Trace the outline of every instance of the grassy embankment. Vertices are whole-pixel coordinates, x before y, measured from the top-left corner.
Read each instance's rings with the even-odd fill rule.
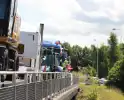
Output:
[[[76,100],[124,100],[124,96],[122,92],[120,90],[113,88],[107,88],[107,87],[103,85],[99,86],[98,85],[93,83],[92,85],[87,85],[83,84],[82,79],[80,81],[81,83],[79,85],[81,89],[80,93],[78,94]]]

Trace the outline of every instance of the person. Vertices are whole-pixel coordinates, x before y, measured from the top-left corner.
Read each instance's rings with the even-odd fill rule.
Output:
[[[66,66],[67,68],[68,62],[66,58],[65,57],[65,61],[62,63],[63,71],[66,71]]]

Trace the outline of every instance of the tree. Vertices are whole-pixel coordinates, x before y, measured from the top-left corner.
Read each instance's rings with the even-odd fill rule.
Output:
[[[96,70],[91,66],[86,66],[88,67],[83,67],[83,74],[89,74],[91,76],[96,76]]]
[[[117,36],[113,33],[111,33],[108,41],[109,47],[109,52],[108,52],[110,63],[109,68],[110,70],[113,66],[115,62],[119,60],[119,50],[117,44],[118,46]]]
[[[124,82],[124,59],[118,61],[114,64],[114,68],[113,66],[109,72],[108,79],[115,85],[123,90],[124,90],[123,84]]]
[[[123,59],[124,57],[124,43],[120,43],[118,47],[119,47],[120,55],[120,59]]]
[[[92,66],[96,69],[97,61],[96,63],[97,59],[97,47],[94,46],[96,45],[91,45],[90,53],[91,52],[90,58],[92,62]]]
[[[92,66],[91,53],[90,49],[86,47],[85,46],[82,50],[82,54],[79,56],[81,57],[80,60],[81,63],[80,63],[82,67],[88,67],[86,66],[91,65]]]
[[[80,60],[82,55],[82,47],[78,46],[79,45],[74,45],[72,48],[71,62],[71,64],[74,70],[75,70],[79,69],[77,68],[80,64]]]
[[[105,77],[107,77],[108,73],[109,62],[108,53],[108,46],[102,45],[99,49],[99,76],[100,78]]]
[[[68,55],[71,56],[72,54],[72,49],[69,43],[67,42],[65,42],[61,45],[68,50]]]

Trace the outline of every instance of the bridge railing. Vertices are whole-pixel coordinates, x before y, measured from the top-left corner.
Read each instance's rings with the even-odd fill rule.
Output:
[[[52,72],[48,73],[38,73],[30,72],[26,73],[12,72],[0,72],[0,76],[3,75],[11,74],[12,76],[12,82],[8,83],[6,83],[4,82],[5,87],[1,88],[0,89],[0,100],[40,100],[44,98],[48,98],[48,96],[50,97],[58,95],[58,94],[67,90],[73,86],[78,83],[78,79],[77,76],[73,76],[72,74],[66,72],[58,73],[57,72],[53,73]],[[17,77],[18,74],[20,74],[24,75],[24,79],[19,80]]]

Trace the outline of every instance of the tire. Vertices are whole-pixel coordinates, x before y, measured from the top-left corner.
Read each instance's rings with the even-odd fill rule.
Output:
[[[6,49],[1,50],[0,53],[3,55],[0,55],[1,56],[0,63],[0,70],[3,71],[7,71],[8,69],[8,50]]]
[[[19,67],[19,58],[16,52],[15,53],[13,66],[13,71],[18,71]]]
[[[3,68],[4,66],[3,70],[5,71],[8,71],[9,68],[8,67],[9,60],[8,55],[8,50],[6,49],[4,53],[4,58],[5,56],[4,61],[4,65]],[[7,75],[3,75],[4,81],[6,79]]]
[[[1,70],[3,71],[7,71],[8,69],[8,50],[6,48],[3,52],[3,60],[1,62]],[[8,75],[1,75],[1,82],[4,82],[7,76]]]
[[[10,68],[12,68],[13,71],[17,71],[19,67],[19,58],[17,56],[16,52],[14,51],[9,52],[12,53],[10,57],[12,57],[10,58],[14,60],[14,62],[10,62],[9,64]],[[6,80],[8,81],[12,81],[12,75],[7,75]]]
[[[8,50],[6,49],[4,53],[4,57],[6,57],[4,59],[5,63],[4,61],[4,66],[3,70],[6,71],[8,70],[8,62],[9,64],[8,57]]]
[[[14,71],[18,71],[19,67],[19,57],[15,56],[15,60],[14,65],[15,66],[13,70]]]

